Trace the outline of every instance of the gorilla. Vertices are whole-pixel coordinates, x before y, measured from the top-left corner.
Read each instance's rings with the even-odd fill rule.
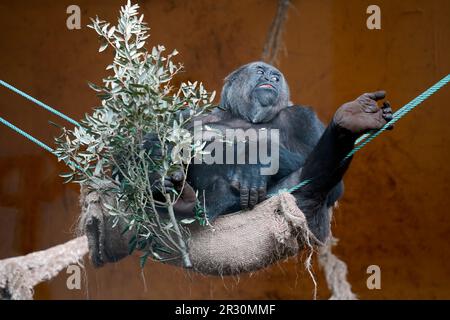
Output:
[[[338,108],[327,127],[323,124],[312,109],[304,106],[291,104],[288,85],[282,73],[275,67],[263,62],[252,62],[237,69],[225,78],[219,106],[210,113],[201,117],[197,120],[222,133],[231,129],[278,130],[279,141],[271,141],[276,148],[271,148],[271,156],[278,156],[278,171],[267,175],[261,174],[261,169],[268,166],[258,159],[254,162],[249,161],[249,147],[238,149],[238,141],[231,141],[235,154],[232,163],[216,163],[210,164],[202,162],[191,165],[182,194],[174,207],[176,215],[180,217],[193,216],[196,199],[194,190],[198,190],[200,195],[204,194],[205,211],[210,220],[221,215],[252,208],[270,195],[308,179],[312,181],[292,193],[297,200],[297,204],[306,217],[309,227],[319,241],[324,241],[328,237],[330,228],[330,218],[327,210],[343,195],[343,184],[342,179],[349,166],[352,158],[344,159],[352,149],[357,138],[363,133],[380,128],[392,119],[392,111],[389,102],[384,102],[380,108],[376,102],[385,98],[385,91],[380,91],[363,94],[353,101],[344,104]],[[179,186],[184,177],[179,174],[174,174],[169,182],[175,187]],[[148,150],[155,145],[148,134],[144,146]],[[244,163],[235,161],[240,152],[246,158]],[[244,141],[239,142],[245,144],[249,144],[249,137]]]

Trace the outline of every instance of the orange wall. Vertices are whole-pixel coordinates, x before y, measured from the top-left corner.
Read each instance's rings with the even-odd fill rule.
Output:
[[[378,139],[356,157],[346,178],[346,193],[334,218],[333,229],[340,242],[335,252],[348,263],[350,281],[356,293],[363,299],[420,298],[450,298],[450,229],[449,204],[450,152],[449,107],[450,91],[447,87],[399,123],[394,131]],[[284,36],[285,53],[281,53],[279,66],[289,81],[294,102],[314,106],[322,120],[328,121],[338,106],[366,91],[385,89],[394,108],[400,107],[450,71],[450,2],[445,0],[375,1],[382,9],[382,30],[370,31],[365,25],[367,7],[372,1],[332,1],[292,0]],[[71,31],[65,27],[67,0],[53,1],[0,2],[0,77],[77,119],[99,103],[85,81],[100,82],[112,55],[97,53],[98,43],[94,32],[87,28]],[[151,44],[162,43],[169,49],[177,48],[187,71],[181,79],[203,80],[208,88],[220,90],[223,78],[236,67],[260,57],[268,28],[276,10],[276,0],[224,1],[174,1],[139,1],[151,27]],[[72,238],[78,212],[78,188],[74,185],[63,185],[57,174],[65,169],[51,155],[4,127],[0,127],[0,259],[28,253],[61,243]],[[87,262],[87,280],[82,291],[69,291],[65,285],[67,275],[63,272],[55,279],[36,287],[36,299],[71,298],[140,298],[149,299],[194,298],[311,299],[312,285],[299,260],[293,259],[253,275],[222,279],[189,274],[172,267],[151,262],[141,275],[137,258],[130,258],[119,263],[95,270]],[[7,90],[0,87],[0,115],[49,144],[58,131],[46,121],[63,122]],[[107,20],[116,20],[119,6],[125,1],[97,1],[77,0],[82,12],[83,27],[96,14]],[[368,290],[366,268],[373,264],[380,265],[382,273],[382,290]],[[327,298],[329,294],[320,270],[315,268],[320,281],[319,298]]]

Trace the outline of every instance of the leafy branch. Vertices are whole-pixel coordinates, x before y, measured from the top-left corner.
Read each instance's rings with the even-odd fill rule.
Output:
[[[113,199],[106,207],[117,225],[120,219],[126,223],[125,232],[135,232],[130,242],[130,253],[136,249],[143,251],[142,265],[149,256],[159,260],[178,252],[182,256],[185,266],[191,266],[185,243],[190,234],[183,224],[192,223],[193,219],[178,221],[175,217],[173,207],[181,192],[165,187],[163,181],[177,170],[182,170],[186,179],[189,165],[194,157],[203,153],[204,144],[195,140],[190,131],[184,127],[195,118],[211,109],[215,93],[208,93],[200,82],[182,83],[178,89],[171,85],[172,78],[183,69],[183,65],[172,62],[172,58],[179,53],[175,50],[164,57],[165,46],[158,45],[147,51],[145,47],[149,29],[138,11],[139,6],[129,2],[121,8],[117,26],[96,17],[89,26],[98,34],[101,42],[99,53],[111,47],[114,52],[113,63],[105,68],[112,73],[99,85],[88,83],[101,100],[101,105],[83,119],[80,126],[70,130],[64,128],[60,137],[56,138],[58,159],[67,163],[71,171],[61,175],[69,182],[79,183],[85,187],[101,191]],[[148,132],[157,137],[158,158],[143,148],[144,137]],[[197,207],[195,218],[204,219],[198,212],[203,212]]]

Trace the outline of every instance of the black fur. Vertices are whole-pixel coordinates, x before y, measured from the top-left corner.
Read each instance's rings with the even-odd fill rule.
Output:
[[[252,164],[201,164],[191,165],[187,181],[202,196],[204,190],[207,215],[212,219],[219,215],[230,213],[249,207],[263,200],[266,193],[276,192],[283,188],[290,187],[306,179],[314,178],[310,184],[293,193],[297,200],[298,206],[305,213],[310,228],[319,240],[325,240],[329,234],[330,217],[327,210],[343,195],[342,178],[350,162],[350,158],[342,167],[341,162],[346,153],[350,151],[356,138],[351,134],[338,128],[332,121],[326,128],[311,108],[300,106],[290,106],[289,90],[284,76],[275,68],[262,62],[254,62],[239,68],[227,77],[222,91],[220,106],[210,115],[203,118],[203,122],[222,131],[227,128],[256,129],[278,129],[280,134],[279,145],[280,149],[279,170],[275,174],[268,176],[261,175],[259,170],[264,166],[260,163]],[[265,186],[264,192],[261,186]]]

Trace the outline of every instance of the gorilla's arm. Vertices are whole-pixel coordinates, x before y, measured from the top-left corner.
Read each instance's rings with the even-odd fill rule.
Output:
[[[307,218],[309,227],[320,241],[324,241],[328,236],[329,232],[330,218],[328,209],[342,194],[343,190],[342,179],[351,162],[351,157],[345,160],[346,155],[351,151],[357,138],[363,133],[369,130],[378,129],[393,117],[389,103],[384,103],[382,108],[378,108],[376,101],[384,98],[385,92],[375,92],[363,95],[351,102],[344,104],[338,109],[333,118],[308,156],[299,176],[301,182],[309,178],[311,182],[294,192],[299,207]]]

